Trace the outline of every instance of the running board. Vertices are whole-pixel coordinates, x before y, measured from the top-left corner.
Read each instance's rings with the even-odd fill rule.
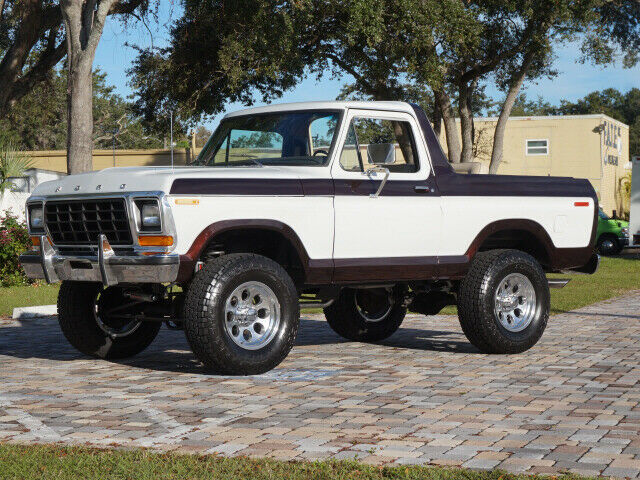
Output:
[[[547,279],[548,281],[549,288],[559,289],[565,287],[570,281],[570,279],[556,278],[552,279]]]

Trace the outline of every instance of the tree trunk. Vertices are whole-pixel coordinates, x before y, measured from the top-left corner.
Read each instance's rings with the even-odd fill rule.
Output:
[[[92,169],[93,130],[92,93],[92,68],[96,49],[102,34],[106,18],[116,0],[78,0],[62,0],[60,4],[66,31],[67,44],[68,76],[67,96],[68,104],[67,168],[69,174],[84,172]]]
[[[449,96],[443,90],[434,91],[434,98],[437,103],[444,122],[448,156],[451,163],[459,163],[461,152],[457,126]]]
[[[92,171],[93,129],[93,119],[92,102],[93,98],[92,85],[92,71],[91,64],[87,65],[81,65],[69,69],[67,92],[67,110],[68,114],[67,131],[67,169],[69,174]]]
[[[470,84],[465,83],[459,84],[459,111],[461,128],[462,148],[460,162],[464,163],[473,161],[473,115],[471,109],[471,99],[475,82],[471,82]]]
[[[437,101],[434,100],[433,105],[433,116],[432,120],[434,132],[439,140],[441,134],[442,126],[442,112]]]
[[[494,134],[491,161],[489,169],[489,174],[497,174],[500,165],[503,157],[503,152],[505,132],[506,126],[513,107],[528,71],[533,61],[534,56],[532,52],[528,52],[525,56],[521,67],[516,73],[513,78],[501,110],[496,126]]]

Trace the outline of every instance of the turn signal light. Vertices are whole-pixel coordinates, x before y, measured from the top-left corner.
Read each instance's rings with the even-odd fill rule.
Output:
[[[39,247],[40,245],[40,237],[38,236],[30,236],[33,247]]]
[[[154,236],[148,235],[150,236],[139,236],[139,246],[160,246],[165,247],[172,246],[174,242],[173,236]]]
[[[589,206],[589,202],[574,202],[574,206],[579,207],[587,207]]]

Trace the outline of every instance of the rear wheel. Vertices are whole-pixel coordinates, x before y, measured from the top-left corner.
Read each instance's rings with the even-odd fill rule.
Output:
[[[406,308],[402,304],[402,296],[396,291],[392,291],[382,288],[375,289],[343,289],[335,302],[324,310],[325,316],[330,326],[336,333],[349,340],[369,342],[382,340],[392,335],[400,326],[406,314]]]
[[[458,315],[463,331],[471,343],[485,353],[519,353],[527,350],[537,343],[545,330],[549,314],[550,302],[548,283],[544,272],[538,262],[528,254],[515,250],[494,250],[477,254],[466,277],[462,280],[458,297]]]
[[[139,313],[139,302],[134,302],[124,297],[122,288],[118,287],[105,288],[98,283],[64,281],[61,286],[58,297],[58,319],[62,332],[71,345],[84,354],[107,359],[118,359],[132,356],[146,349],[156,337],[161,327],[160,322],[143,322],[132,318]]]

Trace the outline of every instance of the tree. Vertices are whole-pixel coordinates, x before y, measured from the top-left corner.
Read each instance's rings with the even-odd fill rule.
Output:
[[[39,84],[15,104],[5,117],[0,119],[0,143],[3,139],[22,150],[62,150],[66,148],[66,125],[67,121],[66,94],[66,70],[53,70],[49,79]],[[115,88],[106,84],[106,74],[96,70],[93,75],[93,116],[95,124],[93,135],[93,148],[112,148],[114,137],[116,148],[162,148],[162,139],[164,132],[158,132],[151,129],[134,114],[132,104],[113,92]],[[184,127],[178,124],[176,131],[184,131]]]
[[[196,148],[200,148],[205,146],[206,142],[208,141],[211,136],[212,132],[207,128],[203,126],[198,126],[195,132],[195,144]]]
[[[639,28],[634,18],[626,20],[604,7],[617,0],[360,0],[348,2],[340,0],[248,0],[235,2],[191,0],[185,3],[185,13],[172,30],[170,48],[159,51],[142,51],[132,71],[134,87],[139,95],[137,105],[148,119],[163,108],[180,109],[184,116],[217,113],[227,101],[252,102],[254,90],[266,101],[278,96],[308,73],[316,75],[350,75],[354,80],[352,90],[379,101],[401,99],[407,96],[406,86],[413,83],[430,86],[436,107],[431,111],[443,119],[451,162],[470,161],[473,157],[474,127],[474,105],[483,84],[495,80],[505,93],[495,134],[491,169],[497,171],[502,155],[501,146],[505,125],[524,82],[552,74],[553,46],[598,27],[606,36],[603,40],[608,46],[621,42],[617,27],[608,32],[604,26],[613,24],[626,26],[626,38]],[[461,145],[455,118],[455,111],[461,119]]]
[[[631,155],[640,155],[640,89],[636,88],[632,88],[627,93],[622,93],[616,89],[610,88],[600,91],[596,91],[589,94],[575,102],[571,102],[563,100],[560,105],[554,108],[554,114],[563,115],[574,115],[603,113],[630,126],[629,133],[629,147]]]
[[[131,0],[124,2],[117,0],[62,0],[60,6],[65,27],[67,42],[67,166],[69,174],[91,170],[92,158],[93,115],[92,94],[92,71],[95,54],[108,15],[116,14],[125,15],[136,15],[136,11],[144,13],[149,9],[148,0]]]
[[[403,98],[403,85],[412,79],[420,84],[441,82],[441,74],[431,52],[439,49],[456,50],[457,44],[474,38],[472,18],[467,15],[458,0],[359,0],[348,2],[337,0],[246,0],[234,2],[193,0],[186,3],[183,16],[171,31],[171,44],[166,50],[142,50],[131,72],[132,84],[138,95],[136,105],[145,118],[151,119],[159,112],[170,110],[178,111],[182,118],[218,113],[227,102],[253,103],[254,94],[266,101],[279,96],[285,90],[294,86],[306,75],[350,75],[358,92],[375,99],[388,100]]]
[[[0,118],[4,117],[13,105],[37,85],[46,79],[55,66],[64,56],[67,51],[62,27],[62,15],[57,2],[49,0],[0,0],[0,86]]]

